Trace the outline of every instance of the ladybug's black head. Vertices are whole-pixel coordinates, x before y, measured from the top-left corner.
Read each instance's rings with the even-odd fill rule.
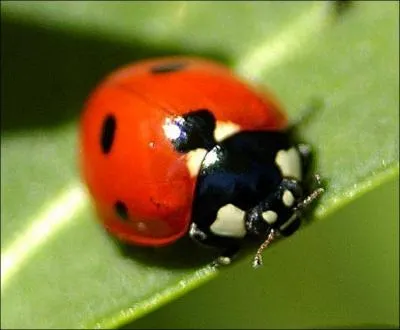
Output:
[[[284,179],[275,193],[265,200],[260,203],[246,214],[246,218],[247,232],[259,237],[265,236],[265,240],[256,253],[253,265],[256,267],[262,264],[261,252],[276,238],[280,236],[288,236],[294,233],[300,226],[303,213],[314,200],[318,199],[323,192],[319,176],[315,176],[319,188],[314,189],[309,195],[305,196],[301,182],[291,179]]]
[[[300,182],[294,179],[288,179],[284,178],[279,185],[276,190],[271,193],[263,200],[247,212],[246,213],[246,227],[248,234],[258,237],[262,237],[270,232],[272,229],[280,233],[284,236],[288,236],[298,229],[300,224],[299,219],[296,213],[296,207],[303,198],[303,189]]]

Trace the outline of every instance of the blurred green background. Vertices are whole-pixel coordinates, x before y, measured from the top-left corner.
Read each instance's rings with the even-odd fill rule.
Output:
[[[302,1],[298,2],[236,2],[166,1],[162,2],[32,1],[1,1],[1,231],[2,263],[1,328],[85,328],[89,327],[172,328],[399,328],[399,188],[398,168],[399,148],[399,2],[372,1],[344,2]],[[317,209],[314,221],[295,235],[265,252],[265,267],[255,271],[250,267],[251,255],[218,273],[207,268],[207,258],[184,242],[162,251],[134,250],[128,257],[124,255],[98,225],[79,180],[77,165],[77,125],[83,104],[89,92],[102,77],[119,66],[138,59],[171,54],[201,55],[221,61],[250,81],[271,89],[285,106],[292,120],[297,120],[314,99],[323,99],[324,106],[312,121],[300,127],[301,136],[313,145],[318,154],[318,169],[328,182],[329,188]]]

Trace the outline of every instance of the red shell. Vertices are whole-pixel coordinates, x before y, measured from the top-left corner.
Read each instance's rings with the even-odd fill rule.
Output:
[[[218,121],[227,121],[239,125],[241,129],[254,130],[258,129],[267,130],[281,129],[286,126],[286,118],[270,95],[261,95],[236,77],[226,67],[211,61],[197,58],[179,57],[171,57],[147,60],[135,63],[118,70],[105,79],[90,96],[83,113],[80,129],[81,168],[82,174],[101,220],[109,231],[124,241],[139,245],[159,246],[171,243],[186,233],[191,220],[191,210],[196,178],[190,175],[187,165],[187,155],[176,152],[168,139],[164,135],[163,126],[166,119],[198,109],[210,109]],[[101,131],[104,119],[109,113],[116,117],[116,130],[111,152],[107,154],[102,153],[100,145]],[[185,62],[185,67],[174,72],[155,74],[150,71],[152,67],[172,62]],[[123,201],[128,208],[129,220],[123,221],[115,212],[114,205],[117,200]]]

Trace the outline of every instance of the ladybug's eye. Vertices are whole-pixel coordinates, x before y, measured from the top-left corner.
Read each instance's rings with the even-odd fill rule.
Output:
[[[128,211],[126,205],[121,201],[117,201],[114,205],[115,212],[116,212],[119,217],[123,220],[128,220]]]
[[[107,115],[103,122],[101,133],[100,142],[101,147],[104,154],[108,154],[111,150],[114,140],[116,128],[116,120],[114,115]]]
[[[169,62],[165,63],[153,66],[150,70],[152,74],[158,74],[174,72],[179,71],[186,67],[187,65],[187,63],[183,62]]]

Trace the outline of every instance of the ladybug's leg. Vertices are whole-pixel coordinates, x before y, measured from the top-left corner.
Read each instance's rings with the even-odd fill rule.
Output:
[[[302,167],[302,171],[304,174],[308,174],[310,170],[312,163],[312,150],[310,145],[306,144],[300,144],[296,146],[300,156]]]
[[[299,118],[291,123],[290,122],[289,131],[294,132],[297,134],[297,128],[298,128],[305,125],[311,121],[317,113],[318,114],[323,109],[324,105],[324,100],[322,99],[313,99],[301,112],[301,114]]]
[[[192,223],[190,227],[189,234],[190,238],[198,243],[202,244],[207,245],[205,242],[207,241],[207,234],[201,230],[200,230],[196,224],[197,223]]]

